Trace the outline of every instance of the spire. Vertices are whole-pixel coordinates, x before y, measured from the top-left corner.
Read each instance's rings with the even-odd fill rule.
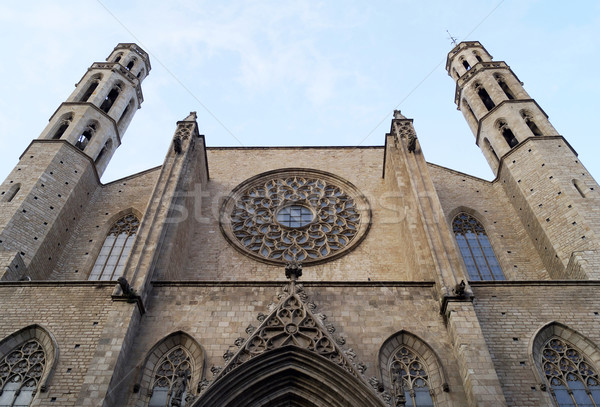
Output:
[[[407,119],[404,115],[403,116],[400,110],[394,110],[394,119],[408,120]]]

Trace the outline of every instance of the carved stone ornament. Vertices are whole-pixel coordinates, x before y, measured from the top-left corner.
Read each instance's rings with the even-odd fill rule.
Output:
[[[221,208],[220,223],[221,231],[234,247],[243,253],[263,262],[280,265],[288,263],[308,265],[329,261],[342,255],[355,246],[364,238],[370,226],[371,218],[370,208],[367,199],[350,183],[332,174],[306,169],[286,169],[261,174],[244,182],[234,189]]]
[[[291,282],[291,293],[282,301],[278,305],[246,341],[233,357],[229,361],[215,380],[227,374],[237,367],[256,356],[273,349],[285,346],[295,346],[312,351],[338,365],[356,377],[361,378],[360,374],[356,371],[351,362],[338,346],[325,327],[309,310],[296,292],[295,283]]]

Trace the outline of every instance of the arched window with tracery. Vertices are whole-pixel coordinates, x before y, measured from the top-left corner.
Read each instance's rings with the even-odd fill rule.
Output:
[[[26,407],[30,405],[37,391],[46,366],[46,356],[43,347],[37,338],[32,338],[16,346],[0,360],[0,407]]]
[[[130,214],[125,216],[120,219],[113,225],[108,234],[97,258],[88,280],[114,280],[121,276],[128,256],[132,248],[139,225],[139,219],[134,215]]]
[[[397,350],[391,360],[390,367],[390,375],[396,406],[426,407],[430,407],[434,406],[431,388],[427,371],[425,365],[418,354],[412,349],[404,345]]]
[[[544,375],[549,386],[549,390],[554,400],[559,407],[577,407],[600,406],[600,380],[597,369],[593,366],[580,350],[576,349],[571,343],[555,336],[546,342],[541,353],[541,363]]]
[[[477,219],[463,212],[455,217],[452,223],[453,230],[469,276],[470,280],[506,280],[495,255],[493,249],[483,226]]]
[[[192,360],[189,353],[182,346],[177,346],[165,354],[158,363],[153,376],[150,399],[148,407],[162,407],[179,406],[184,407],[186,404],[186,397],[190,388],[190,381],[192,370]]]

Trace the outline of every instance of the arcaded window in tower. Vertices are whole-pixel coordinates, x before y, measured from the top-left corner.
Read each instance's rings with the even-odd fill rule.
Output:
[[[127,70],[131,70],[134,67],[136,60],[135,58],[132,58],[129,62],[126,67]]]
[[[483,62],[482,58],[481,57],[477,51],[473,51],[473,53],[478,62]]]
[[[4,358],[0,360],[0,407],[23,407],[30,406],[31,402],[36,393],[46,365],[46,356],[43,348],[40,342],[36,339],[31,339],[14,347]]]
[[[466,100],[467,99],[463,99],[462,102],[464,110],[467,112],[467,116],[468,120],[472,122],[475,126],[478,122],[478,121],[471,107]]]
[[[512,148],[518,145],[518,141],[515,136],[511,129],[508,126],[506,122],[500,121],[497,126],[498,126],[498,129],[502,135],[509,147]]]
[[[500,161],[498,156],[493,147],[487,138],[484,139],[484,144],[486,148],[494,158],[497,164]]]
[[[106,154],[106,153],[112,149],[112,139],[108,139],[105,144],[99,153],[95,160],[95,164],[98,165],[102,159]]]
[[[453,230],[466,267],[470,280],[505,280],[505,278],[483,226],[477,219],[465,213],[459,213],[454,219],[452,223]]]
[[[493,101],[486,90],[482,85],[476,83],[475,87],[480,98],[482,102],[487,109],[489,111],[495,107],[495,105]]]
[[[80,100],[82,102],[87,102],[97,88],[99,84],[101,79],[101,75],[96,75],[92,80],[88,86],[88,87],[82,96]]]
[[[186,396],[189,391],[192,368],[192,364],[190,356],[186,350],[181,346],[177,346],[161,358],[157,365],[158,367],[154,373],[151,396],[148,406],[153,407],[185,406]]]
[[[137,217],[130,214],[120,219],[113,225],[108,234],[97,258],[88,280],[115,280],[122,275],[125,263],[133,245],[139,225],[139,221]]]
[[[531,131],[534,135],[535,136],[542,136],[543,134],[534,121],[533,118],[532,114],[528,111],[522,110],[520,113],[522,117],[528,126]]]
[[[460,58],[462,59],[460,60],[462,64],[466,70],[470,70],[471,67],[469,63],[464,58]]]
[[[419,355],[412,349],[407,346],[402,346],[394,355],[390,367],[390,376],[392,383],[395,401],[397,406],[434,407],[431,388],[429,382],[429,377],[424,364]]]
[[[496,75],[494,76],[498,84],[505,94],[509,100],[511,100],[515,99],[513,92],[511,90],[504,80],[500,75]]]
[[[105,98],[105,99],[102,104],[101,103],[100,109],[106,113],[108,113],[119,95],[121,91],[121,88],[119,84],[116,84],[111,90]]]
[[[52,138],[53,139],[60,139],[70,125],[73,118],[72,114],[68,114],[61,119],[60,124],[60,125],[54,134]]]
[[[128,104],[123,111],[118,121],[118,123],[119,127],[122,123],[122,122],[128,113],[132,111],[134,103],[134,100],[132,99],[131,98]]]
[[[123,54],[121,53],[119,53],[115,58],[114,62],[117,63],[121,60]]]
[[[567,407],[600,406],[600,380],[597,369],[593,366],[583,353],[568,342],[558,337],[553,337],[543,346],[541,365],[552,396],[559,407]]]
[[[94,123],[90,123],[92,124],[89,124],[78,138],[75,145],[78,148],[82,151],[84,151],[89,142],[97,130],[97,125]]]

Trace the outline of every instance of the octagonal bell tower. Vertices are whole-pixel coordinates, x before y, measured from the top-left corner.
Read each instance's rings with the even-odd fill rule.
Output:
[[[135,44],[129,43],[119,43],[104,62],[96,62],[89,68],[65,102],[60,105],[39,137],[46,140],[65,140],[72,144],[94,160],[97,172],[101,176],[112,156],[121,143],[123,135],[135,113],[140,107],[143,100],[141,84],[151,68],[147,53]]]
[[[513,205],[552,278],[600,279],[600,248],[597,243],[600,237],[600,218],[596,215],[600,206],[599,186],[578,159],[577,154],[563,136],[559,135],[540,106],[523,88],[523,84],[504,61],[496,61],[479,42],[460,42],[451,50],[447,58],[446,69],[456,83],[455,102],[463,114],[475,136],[476,141]]]
[[[111,53],[105,62],[96,62],[91,65],[67,100],[59,106],[38,138],[32,141],[20,158],[17,165],[0,186],[0,281],[24,278],[45,279],[51,275],[55,262],[99,184],[99,180],[116,149],[120,146],[123,134],[143,100],[141,84],[150,71],[148,54],[135,44],[121,42]]]

